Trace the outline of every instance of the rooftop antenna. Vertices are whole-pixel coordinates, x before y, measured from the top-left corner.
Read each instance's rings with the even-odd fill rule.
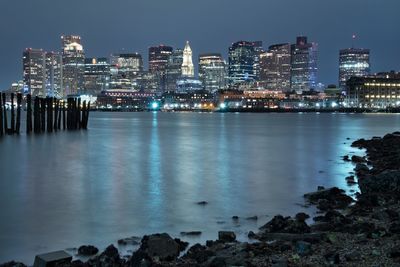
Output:
[[[356,41],[356,36],[354,33],[352,36],[352,47],[354,50],[355,39]]]

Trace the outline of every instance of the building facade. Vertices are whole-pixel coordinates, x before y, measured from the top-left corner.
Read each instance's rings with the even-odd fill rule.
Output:
[[[268,90],[279,90],[286,91],[290,90],[291,61],[291,46],[287,43],[282,44],[278,44],[270,46],[267,52],[262,53],[260,56],[260,80]]]
[[[46,75],[45,90],[47,96],[56,97],[60,98],[63,97],[63,81],[62,62],[62,58],[60,53],[52,52],[45,52],[46,71]]]
[[[225,89],[226,86],[227,74],[226,62],[222,58],[221,54],[217,53],[211,53],[207,54],[203,54],[199,55],[199,80],[202,82],[204,89],[210,92],[214,92],[220,90]]]
[[[90,95],[96,95],[103,91],[108,90],[109,88],[111,77],[110,69],[110,65],[107,58],[86,58],[85,63],[84,82],[85,92]]]
[[[63,82],[63,87],[64,95],[75,94],[80,94],[85,93],[84,84],[85,60],[85,56],[80,36],[70,35],[63,35],[61,38],[62,42],[62,46]]]
[[[308,91],[312,89],[316,89],[317,83],[317,44],[315,43],[308,43],[307,37],[301,36],[297,37],[296,44],[291,45],[291,89],[296,91],[300,93],[304,91]]]
[[[346,82],[352,77],[359,77],[366,76],[370,74],[370,50],[368,49],[348,48],[350,49],[344,49],[340,50],[339,55],[339,87],[344,90],[346,86]]]
[[[177,86],[177,82],[182,76],[183,54],[183,50],[181,49],[175,49],[169,57],[168,60],[166,72],[166,90],[169,91],[175,91]]]
[[[256,80],[257,76],[256,65],[257,67],[256,61],[257,53],[254,42],[240,41],[232,44],[229,50],[229,66],[228,70],[229,74],[229,83],[232,85],[239,84],[245,82],[252,82]]]
[[[183,51],[183,55],[182,72],[182,76],[190,78],[193,78],[194,76],[194,67],[192,57],[192,51],[188,40]]]
[[[400,73],[382,73],[380,74],[364,77],[352,77],[347,81],[346,88],[346,101],[350,107],[369,108],[375,108],[400,107]]]
[[[24,90],[23,88],[24,93],[31,94],[34,96],[45,96],[46,94],[45,86],[46,80],[46,71],[45,52],[41,49],[37,49],[27,48],[23,53],[23,74]]]
[[[149,72],[152,77],[154,86],[157,93],[163,93],[166,89],[166,70],[169,58],[172,53],[173,49],[172,47],[163,45],[151,47],[149,49]]]
[[[110,88],[117,89],[124,89],[141,90],[141,78],[143,75],[143,61],[142,56],[138,53],[123,53],[119,54],[113,54],[111,58],[111,79]]]

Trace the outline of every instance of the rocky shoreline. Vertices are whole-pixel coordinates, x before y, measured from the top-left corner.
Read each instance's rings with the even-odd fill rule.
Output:
[[[317,191],[303,195],[306,202],[317,207],[319,213],[312,220],[316,223],[308,224],[307,220],[310,216],[305,213],[298,213],[293,217],[275,216],[255,233],[250,231],[248,237],[255,242],[238,242],[234,232],[222,231],[218,233],[218,240],[207,241],[205,245],[196,244],[188,248],[188,243],[164,233],[145,236],[137,243],[140,247],[127,258],[122,258],[117,248],[111,245],[99,254],[97,247],[83,246],[77,250],[80,255],[91,256],[86,262],[77,260],[57,266],[67,267],[96,266],[208,266],[273,266],[277,267],[292,266],[400,266],[400,131],[381,137],[374,137],[369,140],[361,139],[353,142],[352,146],[366,151],[366,157],[344,155],[343,160],[354,162],[356,178],[352,174],[345,179],[350,184],[358,183],[360,191],[354,200],[339,188],[327,188],[319,187]],[[0,266],[26,266],[21,263],[9,262]],[[198,235],[200,232],[185,232],[185,235]],[[121,242],[138,242],[134,240],[121,240]]]

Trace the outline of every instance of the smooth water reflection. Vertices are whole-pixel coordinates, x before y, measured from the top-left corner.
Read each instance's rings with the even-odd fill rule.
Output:
[[[2,214],[0,225],[0,262],[14,259],[32,263],[35,254],[89,243],[102,247],[120,238],[156,232],[168,232],[177,236],[182,231],[201,230],[204,234],[195,242],[216,238],[217,230],[232,229],[244,236],[246,231],[255,229],[275,213],[292,214],[302,209],[295,203],[303,203],[302,195],[320,185],[346,187],[344,177],[353,167],[341,161],[340,156],[353,151],[347,138],[372,137],[397,130],[400,116],[391,114],[220,114],[198,113],[92,113],[90,121],[90,130],[86,132],[68,132],[39,136],[8,136],[0,140],[0,207]],[[229,219],[234,215],[245,217],[257,215],[261,218],[258,222],[241,221],[240,227]],[[204,200],[210,202],[205,207],[194,203]]]

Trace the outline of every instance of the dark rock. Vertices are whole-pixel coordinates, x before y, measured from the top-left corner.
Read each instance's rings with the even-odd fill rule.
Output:
[[[363,157],[355,155],[354,154],[351,158],[351,161],[354,163],[365,163],[366,161],[367,160]]]
[[[324,257],[328,263],[332,265],[333,264],[340,264],[340,257],[338,253],[334,252],[329,252],[325,254]]]
[[[218,234],[218,240],[224,242],[234,242],[236,240],[236,236],[234,232],[230,231],[219,231]]]
[[[297,241],[295,245],[295,249],[298,255],[303,256],[310,255],[312,251],[311,247],[311,243],[303,241]]]
[[[203,263],[209,259],[210,257],[215,256],[215,253],[206,247],[199,244],[196,244],[191,247],[190,247],[188,251],[183,257],[183,258],[187,258],[195,260],[198,263]]]
[[[390,171],[385,171],[376,175],[371,175],[365,177],[359,181],[359,186],[362,194],[375,193],[380,193],[389,194],[387,193],[400,194],[400,170],[388,170]]]
[[[370,170],[369,169],[365,164],[361,163],[357,163],[355,168],[354,169],[358,177],[364,177],[368,175]]]
[[[0,264],[0,267],[26,267],[26,265],[22,263],[13,261],[11,261],[6,263]]]
[[[253,231],[249,231],[248,236],[248,238],[253,239],[258,239],[258,237]]]
[[[232,220],[236,221],[240,219],[239,218],[238,216],[232,216]]]
[[[179,238],[176,238],[174,239],[176,243],[177,243],[179,247],[179,251],[183,251],[188,247],[189,243],[185,241],[180,240]]]
[[[391,250],[389,254],[390,257],[393,258],[400,258],[400,246],[398,245],[393,248]]]
[[[139,251],[143,252],[147,257],[152,259],[156,257],[161,260],[170,261],[174,260],[178,257],[180,250],[179,244],[166,233],[160,234],[155,234],[143,237]]]
[[[318,186],[317,189],[317,191],[320,191],[325,190],[325,187],[323,186]]]
[[[136,245],[140,244],[140,238],[136,237],[127,237],[129,238],[120,239],[118,240],[118,244],[121,245],[125,245],[123,246],[130,245]]]
[[[120,258],[119,254],[118,249],[113,246],[115,245],[109,245],[102,254],[103,255],[107,256],[109,258],[118,259]]]
[[[206,205],[209,203],[206,201],[201,201],[196,203],[199,205]]]
[[[276,256],[272,256],[271,259],[272,267],[286,267],[288,266],[288,262],[286,258]]]
[[[322,210],[335,209],[344,209],[354,201],[353,199],[345,194],[345,191],[340,189],[336,187],[332,187],[332,188],[321,190],[303,195],[310,203],[319,205],[316,207]]]
[[[344,255],[344,256],[347,261],[360,261],[362,258],[361,253],[357,251],[353,251],[351,252]]]
[[[347,155],[346,155],[342,157],[343,160],[347,162],[351,161],[350,160],[349,156]]]
[[[223,267],[227,266],[227,264],[225,258],[221,257],[214,257],[210,262],[208,265],[210,267]]]
[[[86,246],[84,245],[85,246],[80,246],[78,249],[78,254],[80,255],[87,256],[91,256],[97,254],[99,252],[98,248],[95,247],[91,245]]]
[[[389,228],[389,231],[392,233],[396,234],[400,234],[400,223],[396,222],[395,222],[391,224]]]
[[[198,236],[202,234],[202,232],[200,231],[191,231],[187,232],[181,232],[180,234],[184,236]]]
[[[303,222],[307,220],[307,219],[311,217],[307,214],[303,212],[299,212],[301,213],[297,213],[295,216],[296,220]]]
[[[262,233],[306,233],[310,232],[310,227],[306,224],[304,220],[303,221],[299,220],[294,220],[289,217],[284,217],[280,215],[277,215],[263,226],[260,229]],[[299,215],[299,217],[304,217],[304,215]]]
[[[252,216],[250,217],[245,218],[248,220],[258,220],[258,216]]]

